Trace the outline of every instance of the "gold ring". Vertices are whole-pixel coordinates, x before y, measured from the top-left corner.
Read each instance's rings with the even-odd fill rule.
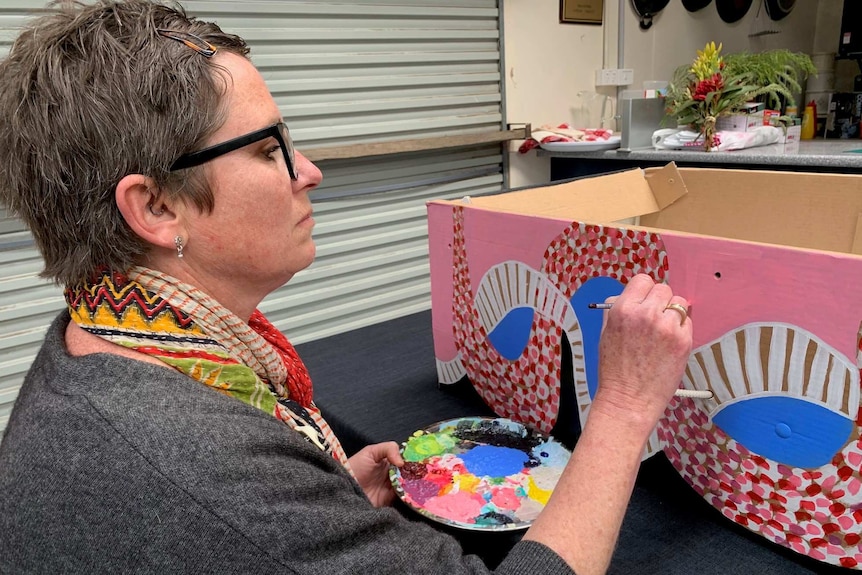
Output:
[[[688,311],[686,307],[680,304],[676,303],[671,303],[666,306],[665,310],[673,310],[679,313],[681,317],[680,325],[683,325],[688,316]]]

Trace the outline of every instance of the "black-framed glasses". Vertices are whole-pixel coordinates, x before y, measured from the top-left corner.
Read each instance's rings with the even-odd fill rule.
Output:
[[[276,138],[282,151],[289,174],[292,180],[298,180],[298,173],[295,166],[295,155],[294,146],[288,128],[283,121],[267,127],[194,152],[182,155],[170,166],[170,172],[200,165],[235,150],[270,137]]]

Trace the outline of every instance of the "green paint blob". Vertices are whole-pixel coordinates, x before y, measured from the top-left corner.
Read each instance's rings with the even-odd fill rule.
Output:
[[[408,441],[402,454],[405,461],[418,462],[426,459],[432,456],[441,455],[448,452],[458,441],[448,433],[430,433],[411,437]]]

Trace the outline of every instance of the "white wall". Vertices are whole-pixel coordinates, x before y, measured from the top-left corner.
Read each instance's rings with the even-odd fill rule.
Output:
[[[617,67],[618,30],[623,29],[623,67],[634,69],[635,87],[641,86],[644,80],[667,80],[678,65],[688,64],[707,41],[722,42],[725,53],[783,48],[809,53],[837,51],[843,0],[799,0],[790,15],[778,22],[770,21],[764,12],[757,14],[761,0],[756,0],[744,18],[733,24],[722,22],[713,2],[699,12],[689,13],[679,0],[673,0],[655,17],[649,30],[641,30],[630,0],[604,0],[604,25],[559,24],[559,0],[501,0],[504,22],[504,53],[506,68],[507,122],[530,122],[535,126],[572,121],[572,107],[578,90],[592,90],[615,96],[615,89],[594,87],[595,70],[603,67]],[[549,161],[533,152],[523,155],[510,151],[510,185],[514,187],[548,182]],[[860,72],[854,62],[838,61],[835,89],[848,90],[852,88],[852,76]],[[766,28],[776,30],[776,34],[749,36]]]
[[[713,1],[704,9],[694,12],[688,12],[679,0],[672,1],[655,19],[652,27],[645,31],[640,29],[634,12],[626,0],[624,52],[625,67],[635,69],[635,82],[637,86],[644,80],[658,79],[667,80],[677,66],[688,63],[708,40],[723,44],[723,53],[746,51],[756,52],[770,49],[781,48],[811,53],[814,46],[814,37],[818,3],[810,0],[797,2],[791,14],[782,20],[776,22],[769,19],[763,9],[757,18],[760,2],[756,0],[746,15],[740,21],[730,24],[721,21]],[[749,35],[767,29],[776,30],[780,33],[749,37]],[[837,31],[834,36],[837,48],[838,35]]]
[[[557,124],[573,120],[572,106],[576,92],[583,90],[594,90],[594,70],[602,68],[606,25],[559,24],[559,0],[502,0],[504,27],[504,47],[507,119],[509,123],[530,122],[535,128],[545,123]],[[523,157],[514,151],[510,153],[510,187],[516,187],[548,180],[549,167],[547,159],[537,158],[534,151]],[[614,44],[613,63],[617,59]],[[614,28],[616,24],[616,10],[614,10]],[[612,4],[614,0],[606,0],[605,4]]]

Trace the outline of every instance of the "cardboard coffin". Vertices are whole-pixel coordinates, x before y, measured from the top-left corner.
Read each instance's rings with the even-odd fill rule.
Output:
[[[862,453],[860,401],[860,323],[862,319],[862,236],[862,176],[850,175],[711,169],[679,169],[672,164],[662,168],[630,171],[461,201],[435,201],[428,204],[434,344],[440,382],[452,383],[466,376],[495,412],[547,432],[558,430],[559,417],[568,410],[584,423],[595,391],[598,341],[603,313],[586,307],[620,291],[635,273],[648,273],[691,301],[695,344],[681,387],[713,391],[714,399],[674,398],[651,438],[645,456],[662,450],[689,484],[728,518],[773,541],[825,562],[850,567],[862,567]]]

